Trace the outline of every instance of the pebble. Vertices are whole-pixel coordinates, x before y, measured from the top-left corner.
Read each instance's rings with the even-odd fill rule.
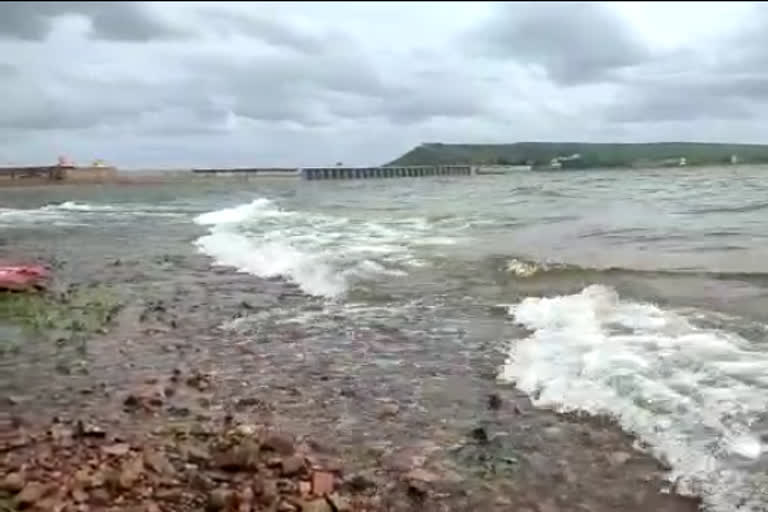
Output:
[[[326,497],[332,503],[334,508],[336,512],[352,512],[352,507],[349,501],[345,498],[336,493]]]
[[[399,411],[399,407],[397,404],[389,403],[390,404],[385,404],[380,408],[378,416],[381,419],[393,417],[397,415]]]
[[[42,484],[37,482],[31,482],[26,484],[16,498],[17,503],[22,506],[28,505],[32,505],[41,499],[47,491],[47,487]]]
[[[502,402],[502,401],[498,394],[493,393],[489,395],[488,400],[488,405],[489,409],[493,410],[497,410],[501,408]]]
[[[303,503],[301,509],[302,512],[332,512],[331,507],[325,499],[318,499]]]
[[[104,454],[118,456],[124,456],[129,452],[130,448],[129,444],[123,443],[117,443],[112,445],[102,446],[101,450]]]
[[[272,450],[282,455],[292,455],[295,451],[293,439],[289,436],[277,433],[273,433],[268,436],[263,445],[264,449]]]
[[[612,466],[622,466],[631,458],[631,454],[624,452],[618,451],[610,454],[608,458],[609,462]]]
[[[277,508],[277,512],[296,512],[300,510],[299,507],[287,501],[283,501],[279,503]]]
[[[6,491],[12,493],[18,493],[25,487],[25,483],[24,479],[20,473],[9,473],[3,479],[0,483],[0,491]]]
[[[221,487],[212,491],[209,496],[207,509],[211,511],[217,511],[227,508],[232,500],[233,495],[231,490]]]
[[[305,462],[303,457],[297,455],[284,458],[281,464],[281,472],[282,476],[293,476],[301,472],[304,467]]]
[[[148,449],[143,453],[144,462],[150,469],[163,476],[171,476],[175,474],[175,470],[164,454],[154,450]]]
[[[434,473],[421,468],[417,468],[408,472],[405,476],[406,480],[415,481],[429,483],[438,481],[440,477]]]

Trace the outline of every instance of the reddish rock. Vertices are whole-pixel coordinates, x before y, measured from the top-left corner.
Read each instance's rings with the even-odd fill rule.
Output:
[[[221,487],[216,489],[209,494],[207,509],[212,512],[223,510],[229,507],[233,501],[233,492],[226,488]]]
[[[145,465],[158,474],[164,476],[172,476],[175,474],[175,470],[164,454],[161,452],[150,449],[145,449],[143,456]]]
[[[117,444],[102,446],[101,450],[104,454],[116,456],[122,456],[126,455],[129,451],[131,447],[126,443],[115,443]]]
[[[76,486],[71,492],[72,497],[76,503],[81,503],[88,501],[88,497],[87,493],[80,488]]]
[[[300,481],[299,484],[299,492],[302,497],[305,497],[309,495],[312,491],[312,485],[310,482],[304,481]]]
[[[134,457],[134,458],[124,463],[119,476],[119,485],[124,489],[129,490],[139,479],[143,471],[143,461],[142,457]]]
[[[321,496],[333,492],[334,488],[334,476],[332,473],[320,471],[315,471],[312,476],[312,491],[314,495]]]

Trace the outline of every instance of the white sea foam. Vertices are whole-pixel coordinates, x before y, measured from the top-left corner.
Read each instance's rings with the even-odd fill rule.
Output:
[[[752,427],[768,405],[768,355],[734,333],[696,328],[685,316],[648,304],[623,300],[611,289],[595,284],[574,295],[545,298],[528,298],[509,309],[515,320],[533,332],[527,338],[514,341],[500,377],[530,394],[535,405],[562,411],[576,410],[615,417],[622,427],[650,445],[653,454],[671,463],[670,481],[676,481],[678,491],[701,495],[708,509],[725,512],[735,510],[737,503],[742,502],[745,510],[766,505],[765,482],[760,471],[746,471],[745,466],[762,464],[766,448]]]
[[[344,294],[353,282],[384,277],[401,277],[407,274],[405,269],[417,261],[413,254],[414,248],[421,246],[438,246],[456,243],[448,237],[434,236],[433,228],[422,219],[394,219],[389,222],[368,222],[315,213],[302,213],[282,209],[266,198],[259,198],[249,203],[201,214],[194,219],[197,224],[208,227],[210,233],[196,240],[198,249],[210,256],[219,264],[263,277],[281,276],[294,282],[309,294],[328,297],[337,297]]]
[[[102,204],[67,201],[60,203],[53,203],[37,208],[22,209],[6,208],[0,208],[0,224],[11,226],[22,226],[32,224],[47,224],[64,226],[87,225],[95,221],[119,221],[137,216],[170,217],[176,217],[189,216],[179,206],[139,204]]]

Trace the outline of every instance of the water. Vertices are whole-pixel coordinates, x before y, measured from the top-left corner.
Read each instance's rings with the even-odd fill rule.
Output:
[[[109,273],[108,261],[200,254],[217,266],[265,278],[280,278],[294,284],[308,296],[303,302],[274,308],[222,324],[230,333],[298,325],[317,348],[352,367],[359,377],[376,380],[385,394],[403,393],[398,377],[419,388],[418,406],[427,411],[449,411],[476,382],[472,376],[436,392],[428,380],[441,366],[466,364],[470,371],[495,350],[504,354],[493,363],[498,382],[511,382],[531,396],[536,407],[610,415],[639,439],[638,447],[669,463],[669,477],[680,491],[701,495],[710,510],[763,509],[768,506],[763,475],[767,464],[768,333],[768,169],[753,167],[536,173],[484,177],[323,182],[272,182],[197,184],[175,186],[32,189],[0,191],[1,255],[37,254],[66,261],[60,271],[71,281]],[[390,346],[366,366],[348,353],[351,332],[395,330],[419,346],[411,353],[399,354]],[[185,271],[179,268],[161,274],[164,281],[173,279]],[[508,311],[506,318],[495,316],[500,307]]]

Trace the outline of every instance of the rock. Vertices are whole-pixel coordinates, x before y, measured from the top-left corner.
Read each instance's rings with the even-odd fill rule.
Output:
[[[247,424],[242,424],[235,428],[235,433],[242,436],[253,436],[258,430],[255,425]]]
[[[185,457],[188,461],[196,464],[205,465],[210,461],[211,457],[209,453],[205,448],[194,445],[186,445],[181,449]]]
[[[101,449],[102,452],[107,455],[119,456],[123,456],[127,454],[130,450],[130,446],[126,443],[117,443],[112,445],[102,446]]]
[[[186,382],[188,386],[192,387],[196,389],[201,392],[206,391],[210,386],[210,376],[206,374],[200,373],[199,371],[195,371],[192,376],[188,378]]]
[[[88,486],[91,482],[91,478],[87,469],[81,469],[76,471],[74,475],[74,479],[76,483],[82,486]]]
[[[440,477],[434,473],[421,468],[415,468],[407,473],[405,476],[406,480],[411,481],[415,481],[427,483],[431,483],[440,480]]]
[[[277,512],[298,512],[300,509],[300,507],[294,504],[284,500],[279,503],[277,508]]]
[[[352,512],[352,507],[348,499],[343,497],[337,493],[335,493],[325,497],[330,503],[335,512]]]
[[[25,480],[23,476],[19,473],[8,473],[0,482],[0,491],[3,491],[15,494],[21,491],[25,486]]]
[[[104,488],[94,490],[91,494],[91,504],[97,506],[101,506],[101,507],[109,505],[110,501],[110,497],[108,492]]]
[[[281,476],[293,476],[299,474],[304,468],[305,461],[303,456],[293,455],[295,456],[290,456],[283,459],[281,465]]]
[[[263,448],[274,451],[282,455],[292,455],[295,450],[293,439],[287,435],[276,433],[271,433],[262,444]]]
[[[161,510],[159,506],[154,502],[151,501],[144,504],[144,512],[161,512]]]
[[[312,476],[312,493],[318,496],[322,496],[333,492],[334,488],[334,476],[332,473],[320,471],[315,471]]]
[[[497,410],[501,408],[502,402],[502,401],[498,394],[494,393],[488,396],[488,405],[489,409],[493,410]]]
[[[242,411],[246,409],[254,407],[259,408],[264,408],[266,404],[262,400],[258,398],[252,397],[248,397],[240,399],[236,402],[235,407],[238,411]]]
[[[428,494],[429,490],[426,483],[417,480],[409,481],[408,490],[408,496],[417,501],[422,501]]]
[[[363,475],[358,474],[352,476],[344,481],[343,487],[351,492],[355,492],[359,493],[376,487],[376,483]]]
[[[301,512],[333,512],[331,507],[326,500],[321,498],[322,499],[316,499],[308,502],[304,502],[301,507]]]
[[[175,474],[175,470],[164,454],[161,452],[149,449],[145,449],[143,456],[145,465],[158,474],[164,476],[172,476]]]
[[[625,464],[632,456],[632,455],[626,452],[618,451],[612,453],[608,456],[608,460],[611,466],[621,466]]]
[[[255,494],[250,486],[246,486],[237,493],[236,497],[238,505],[238,512],[251,512],[251,506],[254,500]]]
[[[16,501],[21,507],[34,505],[36,503],[41,500],[48,490],[46,486],[37,482],[31,482],[26,484],[16,498]]]
[[[80,420],[78,420],[74,434],[75,436],[79,437],[106,438],[106,431],[97,425],[90,423],[84,423]]]
[[[381,419],[389,418],[393,417],[397,415],[399,411],[399,405],[392,403],[388,403],[381,406],[378,413],[378,417]]]
[[[137,456],[123,464],[119,477],[119,483],[120,487],[126,490],[130,489],[139,479],[143,471],[143,457]]]
[[[310,482],[304,481],[300,481],[299,484],[299,492],[302,497],[305,497],[309,495],[312,491],[312,485]]]
[[[259,494],[260,497],[259,501],[264,505],[268,506],[272,504],[277,499],[278,495],[277,485],[274,480],[269,479],[262,481],[261,492],[255,494]]]
[[[484,427],[475,427],[471,432],[472,438],[480,444],[487,444],[489,439],[487,432]]]
[[[71,492],[72,497],[76,503],[83,503],[87,501],[88,497],[87,493],[80,488],[79,487],[75,487]]]
[[[216,456],[216,466],[221,469],[228,471],[235,471],[254,470],[258,468],[260,447],[256,442],[250,441],[245,441]]]
[[[23,401],[19,398],[14,396],[7,396],[4,400],[6,404],[10,406],[14,406],[18,405]]]
[[[233,492],[226,488],[221,487],[214,490],[209,494],[207,506],[207,511],[213,512],[229,508],[233,500]]]

